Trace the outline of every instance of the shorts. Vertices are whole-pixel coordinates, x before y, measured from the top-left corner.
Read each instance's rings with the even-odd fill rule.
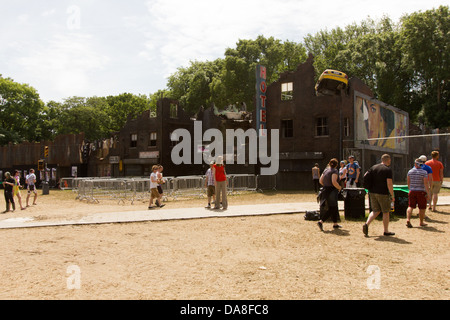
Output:
[[[33,193],[37,193],[37,191],[35,185],[28,185],[27,190],[28,194],[31,194],[33,191]]]
[[[151,197],[154,198],[159,198],[160,196],[160,195],[157,188],[152,188],[150,189],[151,193]]]
[[[213,197],[211,196],[215,195],[215,186],[211,185],[208,185],[207,188],[207,197]]]
[[[433,181],[431,187],[431,193],[434,194],[438,194],[440,192],[441,186],[442,185],[441,181]]]
[[[163,190],[161,185],[158,185],[157,188],[159,194],[162,195],[163,194]]]
[[[379,212],[386,213],[390,212],[391,206],[391,200],[390,195],[378,194],[374,193],[370,193],[370,205],[373,212]]]
[[[419,209],[426,209],[427,207],[427,193],[423,191],[410,191],[408,197],[408,206],[414,209],[417,205]]]

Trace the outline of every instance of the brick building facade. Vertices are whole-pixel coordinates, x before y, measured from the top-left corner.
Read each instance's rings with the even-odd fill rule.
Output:
[[[445,167],[445,175],[449,176],[448,150],[450,146],[448,136],[407,139],[392,139],[392,141],[405,140],[401,148],[389,144],[377,146],[361,138],[362,114],[358,104],[361,100],[373,102],[395,114],[395,120],[404,119],[405,135],[418,135],[430,132],[410,124],[407,113],[374,99],[371,89],[358,78],[351,78],[347,89],[334,96],[316,96],[314,79],[317,71],[313,68],[313,58],[311,56],[294,71],[281,74],[278,80],[268,86],[266,94],[266,127],[269,133],[273,129],[279,130],[279,170],[276,176],[276,189],[312,189],[311,169],[317,162],[322,171],[331,158],[346,159],[350,154],[354,155],[364,171],[379,161],[383,153],[391,153],[394,176],[394,183],[405,183],[406,175],[415,158],[422,154],[429,156],[432,150],[439,150]],[[176,142],[171,140],[172,133],[178,129],[184,129],[194,138],[196,126],[201,125],[201,138],[207,129],[216,128],[226,137],[226,129],[256,129],[255,114],[244,111],[230,118],[226,112],[220,112],[213,106],[202,108],[194,115],[187,114],[177,100],[163,99],[158,101],[156,114],[148,110],[135,119],[129,118],[123,128],[106,140],[86,142],[83,134],[58,136],[54,141],[0,146],[0,173],[17,169],[24,172],[32,168],[36,169],[38,160],[44,158],[44,146],[49,146],[49,155],[46,160],[54,186],[60,178],[76,175],[98,177],[149,176],[152,164],[163,164],[165,176],[203,175],[208,166],[204,163],[194,163],[195,153],[202,152],[209,142],[202,141],[198,146],[194,141],[192,147],[191,164],[173,164],[171,154]],[[259,174],[259,165],[249,164],[248,150],[245,164],[227,164],[227,172],[233,174]],[[226,159],[238,156],[235,150],[223,150]],[[393,131],[392,136],[400,134]]]

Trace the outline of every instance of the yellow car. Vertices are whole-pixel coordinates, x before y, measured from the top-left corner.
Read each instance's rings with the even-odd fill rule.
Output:
[[[319,78],[317,83],[315,87],[316,95],[329,95],[340,94],[340,91],[346,89],[348,85],[348,76],[344,73],[340,71],[330,69],[326,69]]]

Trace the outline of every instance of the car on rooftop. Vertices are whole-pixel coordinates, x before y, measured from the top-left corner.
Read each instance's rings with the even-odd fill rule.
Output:
[[[340,71],[331,69],[326,69],[321,75],[318,80],[315,87],[316,94],[317,96],[328,95],[339,95],[341,90],[347,89],[348,85],[348,76],[344,73]]]

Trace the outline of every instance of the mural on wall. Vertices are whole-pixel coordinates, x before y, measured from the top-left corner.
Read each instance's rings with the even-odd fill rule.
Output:
[[[360,148],[365,140],[364,148],[389,152],[395,150],[396,153],[401,153],[406,154],[408,151],[407,139],[401,137],[407,135],[408,131],[408,114],[405,112],[359,93],[355,93],[355,119],[356,145]]]

